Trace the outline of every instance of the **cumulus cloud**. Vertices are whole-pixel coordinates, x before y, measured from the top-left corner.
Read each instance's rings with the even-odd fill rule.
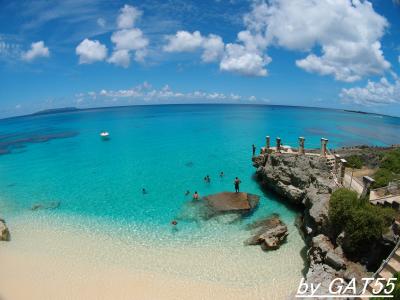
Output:
[[[79,57],[79,64],[90,64],[97,61],[102,61],[106,58],[107,54],[107,49],[105,45],[101,44],[98,40],[94,40],[84,39],[76,48],[76,53]]]
[[[142,14],[142,12],[133,6],[125,5],[121,10],[120,14],[117,19],[117,24],[120,29],[112,34],[111,40],[114,44],[114,50],[111,56],[108,60],[108,62],[127,68],[130,64],[131,56],[132,51],[134,54],[134,59],[139,62],[142,62],[147,54],[147,49],[149,42],[140,29],[134,27],[135,22]]]
[[[130,5],[124,5],[121,9],[116,21],[118,30],[112,33],[111,37],[111,41],[114,45],[111,55],[108,57],[107,62],[126,68],[129,67],[132,57],[139,62],[143,62],[147,52],[149,41],[140,29],[135,27],[135,23],[142,14],[142,11]],[[89,64],[98,61],[106,60],[108,51],[107,47],[96,40],[84,39],[76,48],[76,53],[79,57],[79,64]],[[107,24],[104,19],[100,18],[96,20],[99,26],[103,27]]]
[[[141,17],[142,13],[143,12],[133,6],[127,5],[125,3],[124,7],[121,8],[120,13],[117,18],[117,24],[118,28],[123,29],[132,28],[134,25],[137,19]]]
[[[130,55],[129,50],[123,49],[119,50],[117,50],[113,52],[111,56],[108,60],[108,62],[126,68],[129,66],[130,62]]]
[[[39,41],[31,44],[31,48],[27,51],[22,53],[22,59],[26,61],[32,61],[37,58],[42,57],[49,57],[50,53],[49,49],[45,45],[43,41]]]
[[[386,19],[374,11],[372,4],[368,1],[348,0],[321,0],[317,1],[301,0],[296,1],[284,0],[275,0],[270,3],[259,3],[255,5],[252,12],[247,18],[247,25],[253,33],[259,33],[263,40],[269,45],[276,45],[291,50],[298,50],[311,52],[306,58],[296,61],[297,66],[309,72],[313,72],[325,75],[332,75],[338,80],[350,82],[360,79],[365,76],[380,74],[391,67],[389,62],[385,60],[381,47],[380,41],[388,24]],[[319,47],[320,53],[313,53],[314,47]]]
[[[273,0],[267,1],[260,0],[253,2],[250,12],[244,15],[243,20],[245,28],[237,34],[237,40],[222,47],[223,43],[218,43],[219,55],[211,55],[212,59],[208,59],[205,50],[202,57],[203,61],[219,61],[221,70],[234,72],[246,75],[264,76],[268,73],[266,67],[272,61],[267,52],[271,47],[283,48],[288,50],[305,52],[307,56],[296,61],[296,65],[308,72],[332,76],[337,80],[348,82],[352,82],[371,75],[379,75],[390,69],[390,64],[385,58],[383,54],[380,41],[383,36],[388,25],[387,20],[376,12],[369,1],[349,0]],[[195,51],[204,47],[205,39],[198,30],[192,33],[185,31],[179,31],[174,35],[167,37],[168,43],[163,47],[166,52]]]
[[[343,102],[359,104],[370,106],[377,105],[384,105],[396,103],[400,103],[400,80],[396,75],[392,83],[385,78],[381,78],[378,82],[368,81],[365,87],[356,87],[345,89],[347,88],[342,89],[340,96]]]
[[[254,96],[245,97],[234,93],[208,92],[197,90],[190,92],[182,92],[173,90],[169,85],[166,85],[161,88],[155,88],[146,82],[129,89],[111,90],[102,89],[98,92],[94,92],[80,93],[75,96],[75,102],[82,106],[105,104],[110,105],[148,104],[167,103],[250,103],[256,103],[254,102],[264,103],[264,100],[259,100]]]
[[[227,44],[225,53],[223,58],[220,63],[220,69],[223,71],[229,71],[239,73],[244,75],[253,76],[267,76],[267,71],[264,67],[272,60],[268,57],[265,57],[257,51],[249,51],[245,46],[237,44]]]
[[[221,37],[217,35],[213,34],[206,36],[202,36],[200,32],[198,31],[191,33],[187,31],[179,31],[174,35],[166,36],[167,44],[163,48],[164,51],[169,52],[191,52],[196,51],[201,49],[203,51],[202,56],[202,60],[205,62],[209,62],[216,61],[222,56],[224,49],[224,43]]]

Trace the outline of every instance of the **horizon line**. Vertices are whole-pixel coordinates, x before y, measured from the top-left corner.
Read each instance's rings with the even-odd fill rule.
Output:
[[[355,110],[340,108],[323,107],[313,106],[300,105],[280,104],[256,103],[235,103],[227,102],[225,103],[183,103],[143,104],[122,105],[112,106],[103,106],[83,108],[78,107],[74,106],[68,106],[52,108],[45,109],[30,113],[26,114],[0,118],[0,121],[21,118],[37,116],[44,115],[48,115],[64,113],[71,113],[80,111],[103,110],[117,108],[141,107],[148,106],[170,106],[209,105],[221,105],[244,106],[266,106],[289,107],[298,108],[315,109],[319,109],[337,111],[352,113],[357,114],[363,114],[374,115],[393,118],[400,118],[400,116],[397,116],[379,113],[369,112],[358,110],[360,111]],[[56,111],[59,110],[63,110],[64,109],[72,109],[69,111]]]

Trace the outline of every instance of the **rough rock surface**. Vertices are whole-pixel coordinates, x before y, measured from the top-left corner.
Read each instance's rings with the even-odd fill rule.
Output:
[[[232,192],[223,192],[221,193],[215,194],[207,196],[202,199],[209,211],[210,216],[222,214],[231,213],[245,214],[251,212],[255,208],[256,208],[259,202],[259,196],[242,192],[238,193]]]
[[[314,230],[321,232],[327,221],[329,202],[331,192],[336,188],[325,159],[318,156],[310,156],[290,154],[270,154],[264,166],[265,158],[255,158],[253,161],[254,166],[257,167],[257,174],[263,185],[295,204],[303,204],[307,209],[307,226]]]
[[[321,284],[319,292],[324,293],[328,292],[329,285],[333,279],[338,277],[345,278],[351,276],[358,278],[366,277],[366,268],[362,265],[347,260],[340,245],[335,247],[329,238],[328,221],[329,202],[331,193],[336,189],[336,187],[325,158],[317,156],[310,156],[291,154],[281,154],[275,153],[269,155],[267,159],[262,155],[253,159],[253,164],[257,169],[257,173],[262,185],[276,193],[292,203],[304,207],[303,218],[298,223],[310,247],[307,253],[309,268],[306,277],[307,283]]]
[[[286,225],[281,221],[277,215],[271,217],[264,220],[258,221],[248,226],[249,229],[256,230],[252,237],[245,241],[245,245],[260,245],[265,250],[275,250],[279,248],[286,238],[288,234],[288,230]]]
[[[0,241],[9,241],[10,239],[10,233],[5,221],[2,219],[0,219]]]

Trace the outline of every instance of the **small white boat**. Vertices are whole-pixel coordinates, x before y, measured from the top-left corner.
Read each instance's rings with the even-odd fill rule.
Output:
[[[106,132],[102,132],[101,131],[100,136],[103,140],[108,140],[109,138],[109,132],[104,131]]]

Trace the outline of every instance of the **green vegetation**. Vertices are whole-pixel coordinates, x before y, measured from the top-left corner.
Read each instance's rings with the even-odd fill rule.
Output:
[[[393,277],[396,278],[395,287],[393,291],[390,295],[394,296],[393,297],[389,299],[398,300],[400,300],[400,273],[398,272],[396,272]],[[381,298],[377,298],[377,300],[381,300],[386,299],[388,298],[384,298],[380,297]],[[381,294],[382,295],[384,295],[383,291]]]
[[[380,162],[380,166],[379,170],[375,173],[374,178],[376,182],[374,183],[373,188],[383,187],[388,185],[392,181],[400,178],[400,149],[395,149],[386,153],[382,158]]]
[[[357,155],[353,155],[346,157],[346,159],[348,163],[351,168],[361,169],[363,165],[363,161],[361,157]]]
[[[368,249],[379,239],[393,220],[395,213],[393,209],[374,206],[364,199],[359,199],[356,192],[343,188],[332,193],[330,201],[329,218],[330,226],[332,233],[336,236],[344,230],[345,236],[343,243],[343,248],[346,253],[352,256],[357,256],[363,253],[363,250]]]

